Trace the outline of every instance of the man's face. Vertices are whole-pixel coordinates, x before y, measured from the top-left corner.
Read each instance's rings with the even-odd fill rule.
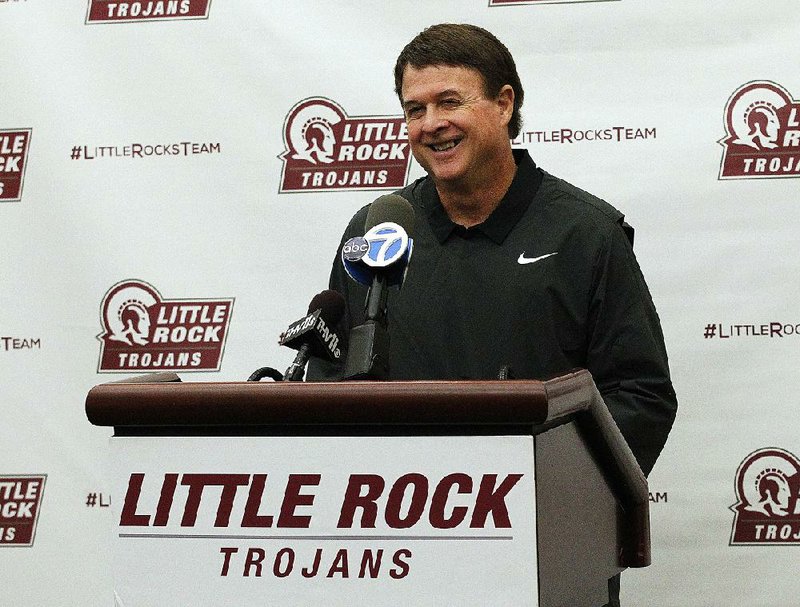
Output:
[[[459,189],[479,187],[494,175],[493,164],[503,154],[509,154],[510,146],[507,126],[513,110],[513,91],[510,86],[503,87],[497,98],[489,99],[485,96],[483,79],[479,72],[467,67],[439,65],[417,69],[409,65],[405,68],[401,91],[403,107],[407,122],[409,139],[413,155],[439,186],[454,187]]]

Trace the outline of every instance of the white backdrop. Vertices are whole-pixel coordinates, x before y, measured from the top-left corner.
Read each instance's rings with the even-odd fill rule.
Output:
[[[765,131],[762,139],[728,146],[730,152],[800,163],[800,147],[787,138],[799,95],[800,8],[796,0],[747,1],[629,0],[585,2],[367,1],[181,0],[172,19],[155,19],[168,1],[113,3],[97,0],[3,0],[0,4],[0,254],[0,504],[15,503],[0,519],[0,602],[17,605],[108,605],[112,602],[108,545],[111,494],[103,474],[110,430],[89,425],[82,406],[89,387],[121,377],[100,362],[104,298],[120,282],[149,286],[169,308],[233,300],[225,326],[208,338],[221,355],[217,371],[178,370],[186,381],[243,380],[259,365],[286,368],[295,353],[278,348],[277,337],[324,287],[341,232],[354,211],[384,192],[363,187],[280,193],[290,111],[306,99],[325,98],[344,110],[343,122],[398,118],[399,104],[393,93],[392,68],[400,48],[426,25],[444,21],[472,22],[494,31],[514,53],[526,92],[523,134],[516,143],[529,149],[539,166],[615,204],[637,229],[636,251],[661,317],[680,406],[673,433],[652,475],[653,566],[623,574],[623,604],[668,607],[741,605],[779,607],[796,603],[800,588],[796,573],[800,540],[761,537],[754,545],[731,545],[738,469],[750,454],[769,447],[787,452],[777,465],[762,463],[758,482],[771,475],[784,491],[785,514],[772,508],[762,516],[800,534],[797,360],[800,347],[797,266],[800,172],[792,168],[772,180],[754,172],[731,180],[720,172],[728,133],[725,116],[745,113],[746,127]],[[12,517],[27,508],[39,515],[31,545],[21,546],[2,529],[32,522]],[[772,82],[792,96],[783,106],[756,84],[754,96],[738,104],[733,93],[750,83]],[[46,475],[41,491],[14,498],[19,479]],[[89,7],[114,17],[123,3],[139,20],[95,22]],[[406,180],[422,173],[412,162]]]

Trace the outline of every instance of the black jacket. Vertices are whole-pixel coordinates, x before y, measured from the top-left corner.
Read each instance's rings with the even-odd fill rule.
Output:
[[[538,169],[525,151],[515,151],[518,173],[500,205],[483,224],[467,230],[452,223],[442,207],[432,181],[425,177],[399,191],[415,208],[413,253],[402,290],[391,289],[388,306],[391,343],[391,379],[495,379],[501,367],[510,366],[515,378],[546,379],[577,368],[587,368],[646,475],[650,471],[668,436],[677,408],[658,317],[632,249],[632,231],[623,221],[623,215],[605,202]],[[363,323],[366,289],[350,279],[337,255],[331,274],[330,287],[345,295],[347,328]],[[354,215],[342,240],[363,235],[367,206]],[[322,379],[328,373],[319,362],[311,364],[308,379]]]

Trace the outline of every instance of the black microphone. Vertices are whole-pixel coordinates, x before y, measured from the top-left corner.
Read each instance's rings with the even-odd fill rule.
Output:
[[[389,345],[387,299],[389,285],[401,286],[410,259],[413,243],[409,235],[414,227],[414,209],[406,199],[396,194],[383,195],[371,204],[367,212],[364,237],[351,239],[346,242],[342,252],[342,260],[349,275],[355,280],[370,287],[365,302],[365,322],[350,331],[349,346],[343,375],[343,379],[387,379],[389,375]]]
[[[332,290],[325,290],[316,295],[310,302],[307,316],[291,324],[287,330],[280,335],[279,344],[297,350],[298,353],[284,375],[284,381],[302,381],[306,365],[311,355],[333,361],[339,361],[342,356],[341,340],[336,328],[344,314],[345,302],[341,294]]]

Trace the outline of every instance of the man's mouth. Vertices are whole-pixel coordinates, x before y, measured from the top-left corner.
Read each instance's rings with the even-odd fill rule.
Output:
[[[449,150],[453,148],[460,143],[461,139],[458,139],[436,144],[430,144],[429,146],[433,151],[437,152],[441,152]]]

